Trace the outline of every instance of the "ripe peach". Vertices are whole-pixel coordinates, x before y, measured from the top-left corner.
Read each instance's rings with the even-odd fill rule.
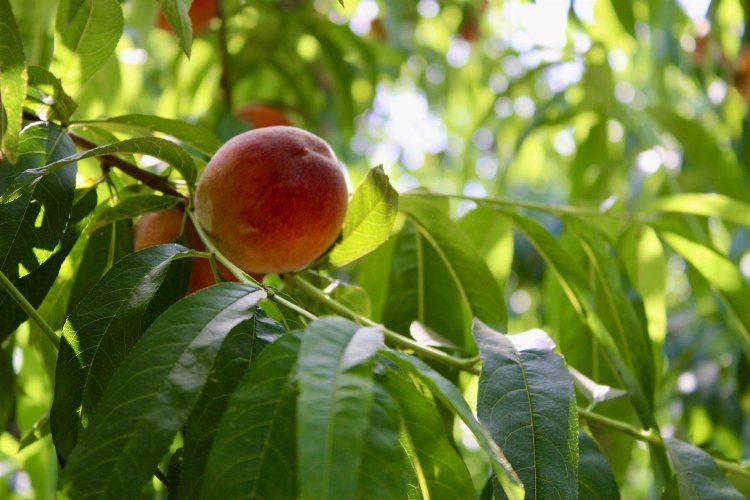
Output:
[[[134,250],[138,251],[159,244],[172,243],[179,238],[184,211],[178,206],[164,211],[144,214],[135,225],[133,235]],[[216,280],[208,260],[204,258],[194,258],[192,264],[192,268],[187,290],[184,294],[188,295],[203,288],[216,284]],[[186,239],[189,247],[200,251],[206,250],[195,228],[191,222],[187,220],[186,231]],[[228,269],[219,262],[218,267],[221,275],[226,281],[237,281]],[[263,275],[254,275],[255,280],[262,281]]]
[[[235,116],[252,124],[254,128],[262,128],[271,126],[292,125],[286,114],[276,107],[271,105],[260,102],[251,102],[239,108],[235,111]]]
[[[216,0],[193,0],[188,13],[192,23],[193,33],[197,33],[206,29],[210,24],[212,19],[218,15]],[[157,21],[157,27],[173,33],[174,30],[167,20],[162,11],[160,10]]]
[[[198,220],[220,252],[248,273],[282,273],[298,270],[313,261],[333,244],[342,228],[348,202],[348,194],[343,171],[329,145],[322,139],[302,129],[285,126],[275,126],[245,132],[231,139],[218,150],[205,168],[196,190],[195,207]]]

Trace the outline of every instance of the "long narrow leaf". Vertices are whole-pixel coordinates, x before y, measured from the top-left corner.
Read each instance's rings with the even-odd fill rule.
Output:
[[[378,328],[360,328],[355,324],[340,318],[324,318],[311,323],[303,340],[300,352],[298,373],[300,394],[298,398],[297,444],[299,453],[300,495],[302,499],[349,498],[355,496],[358,485],[358,473],[362,458],[364,439],[370,418],[370,412],[373,402],[373,377],[374,358],[379,348],[383,346],[383,334]]]
[[[62,493],[73,498],[135,498],[153,474],[175,435],[187,420],[206,383],[221,345],[234,326],[251,317],[259,300],[265,297],[265,292],[249,285],[224,283],[200,291],[184,298],[161,315],[144,334],[117,371],[90,422],[68,460],[62,479]]]

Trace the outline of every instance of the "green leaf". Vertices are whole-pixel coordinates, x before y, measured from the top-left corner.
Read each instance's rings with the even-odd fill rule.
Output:
[[[448,437],[443,419],[435,403],[416,388],[404,375],[394,370],[388,370],[384,384],[388,392],[400,407],[405,445],[418,478],[417,484],[421,486],[421,498],[456,499],[473,497],[474,487],[466,465]]]
[[[77,107],[77,105],[69,95],[65,92],[59,79],[45,69],[37,66],[29,66],[28,71],[29,80],[28,85],[39,91],[41,95],[38,98],[40,102],[40,106],[48,106],[51,112],[45,116],[40,110],[35,112],[46,120],[54,119],[59,121],[64,124],[68,123],[70,117]]]
[[[73,310],[81,300],[110,268],[113,264],[133,251],[133,245],[130,221],[118,221],[95,231],[84,240],[84,247],[73,275],[70,292],[66,306],[66,316]]]
[[[163,287],[173,260],[181,258],[185,248],[177,245],[161,245],[130,255],[118,262],[78,305],[65,324],[58,357],[53,404],[51,410],[51,425],[57,452],[63,459],[67,458],[76,443],[80,428],[85,424],[100,401],[113,375],[154,318],[182,295],[186,283],[184,278],[181,286],[168,280]]]
[[[19,442],[19,446],[18,450],[19,452],[25,448],[51,434],[50,425],[49,414],[45,413],[40,419],[35,422],[30,430],[23,436]]]
[[[484,206],[479,206],[465,214],[459,221],[459,225],[472,241],[489,268],[501,290],[503,290],[511,269],[514,251],[514,242],[512,226],[504,217],[495,210]]]
[[[174,30],[178,37],[180,47],[188,58],[190,58],[193,38],[192,22],[189,16],[189,8],[192,0],[160,0],[160,7],[165,17]]]
[[[356,495],[365,434],[368,427],[373,399],[373,377],[374,358],[379,348],[383,346],[383,334],[379,328],[364,328],[341,318],[324,318],[312,322],[303,338],[298,364],[297,436],[298,466],[300,477],[300,497],[304,499],[351,498]]]
[[[5,428],[11,417],[15,406],[16,396],[15,392],[16,382],[16,375],[13,366],[13,352],[15,345],[13,341],[11,341],[0,345],[0,384],[7,389],[0,392],[0,427]]]
[[[729,482],[722,471],[708,453],[686,442],[670,438],[665,438],[664,442],[674,469],[681,500],[740,500],[744,498]]]
[[[25,195],[8,204],[0,204],[0,270],[34,307],[38,307],[55,281],[62,263],[80,235],[81,228],[76,225],[82,217],[72,220],[75,187],[76,165],[71,165],[50,176]],[[36,124],[27,127],[21,137],[18,164],[14,166],[0,164],[0,193],[12,180],[15,173],[27,167],[69,154],[75,148],[63,130],[52,124]],[[26,320],[26,315],[4,291],[0,291],[0,343]]]
[[[232,396],[218,425],[206,466],[200,498],[280,498],[297,498],[296,443],[296,390],[295,377],[297,357],[301,342],[301,334],[289,334],[267,347],[251,365]]]
[[[473,342],[469,337],[468,326],[464,320],[464,314],[460,295],[448,270],[437,252],[416,229],[413,224],[407,223],[395,238],[388,283],[382,320],[387,327],[395,331],[404,333],[408,331],[412,322],[417,321],[438,332],[457,346],[473,346]],[[380,268],[377,275],[383,276]]]
[[[183,431],[183,449],[181,471],[178,490],[180,498],[199,498],[204,471],[216,432],[218,423],[226,409],[230,398],[245,374],[251,361],[255,360],[265,347],[277,340],[285,331],[281,325],[268,318],[259,307],[253,317],[236,326],[229,334],[221,347],[204,389]]]
[[[0,205],[0,270],[8,276],[11,280],[19,276],[19,263],[29,272],[43,263],[44,256],[35,254],[35,249],[52,251],[66,230],[74,199],[75,187],[76,165],[71,165],[54,173],[11,203]],[[36,123],[27,127],[21,137],[18,164],[14,166],[0,165],[0,192],[6,191],[17,173],[24,169],[31,168],[65,157],[75,152],[75,147],[63,129],[53,124]]]
[[[10,163],[16,163],[22,122],[22,114],[28,79],[24,49],[20,31],[8,0],[0,0],[0,56],[0,160],[4,155]]]
[[[411,376],[425,385],[437,399],[460,418],[474,435],[481,449],[487,454],[492,468],[497,477],[506,496],[511,500],[524,498],[524,489],[518,476],[502,451],[492,438],[489,432],[475,417],[459,389],[427,365],[418,359],[396,351],[384,350],[382,354]]]
[[[133,196],[124,199],[114,206],[109,207],[101,212],[87,231],[92,232],[109,223],[121,220],[129,220],[148,212],[157,212],[169,209],[175,206],[183,200],[176,197],[165,195],[146,194]]]
[[[623,272],[625,266],[612,249],[601,233],[579,219],[566,216],[563,220],[575,236],[574,240],[581,248],[586,256],[591,276],[590,287],[594,292],[596,314],[603,322],[618,348],[635,374],[643,391],[650,408],[653,404],[656,371],[654,365],[654,355],[645,320],[645,315],[637,299],[632,299],[632,289]]]
[[[210,130],[202,126],[183,121],[150,115],[131,114],[98,120],[86,120],[75,123],[83,125],[91,125],[107,129],[132,133],[134,135],[141,135],[146,132],[166,134],[196,149],[209,156],[213,155],[222,144],[221,140]]]
[[[664,106],[648,109],[649,113],[664,129],[675,137],[683,145],[686,164],[683,168],[684,173],[690,172],[694,169],[702,176],[707,176],[714,188],[723,194],[739,200],[747,198],[746,184],[743,179],[743,173],[731,149],[720,146],[716,138],[704,128],[703,122],[697,120],[684,118],[676,113],[672,108]],[[701,183],[700,188],[706,187]]]
[[[537,329],[514,335],[503,335],[475,320],[473,329],[483,362],[478,389],[477,414],[479,419],[489,430],[495,442],[502,445],[507,458],[522,480],[529,498],[576,498],[578,494],[577,464],[578,460],[577,412],[573,382],[560,355],[554,352],[555,344],[545,332]]]
[[[401,196],[399,203],[399,210],[406,214],[409,219],[440,256],[459,290],[463,300],[471,309],[473,316],[494,327],[503,328],[507,320],[507,313],[502,292],[490,271],[478,251],[469,238],[445,213],[435,210],[431,203],[415,194]]]
[[[251,317],[259,300],[265,297],[265,292],[247,284],[223,283],[199,291],[180,300],[157,318],[130,352],[114,375],[97,409],[68,460],[62,480],[62,493],[72,498],[107,497],[131,498],[137,496],[151,477],[174,437],[188,418],[205,385],[223,342],[234,326]]]
[[[399,405],[385,389],[377,377],[373,388],[374,400],[370,417],[370,424],[365,436],[359,482],[359,492],[362,499],[380,500],[389,498],[396,499],[406,498],[408,481],[406,457],[400,441],[401,421]]]
[[[657,198],[643,209],[644,212],[668,212],[697,215],[709,217],[718,217],[728,222],[750,227],[750,204],[716,193],[684,193]]]
[[[635,16],[633,10],[633,3],[629,0],[612,0],[612,6],[619,21],[628,34],[629,34],[635,38]]]
[[[388,176],[384,172],[381,165],[370,170],[368,175],[355,191],[350,202],[344,223],[342,241],[335,246],[329,256],[330,262],[335,266],[343,266],[363,256],[377,248],[389,238],[394,224],[398,209],[398,194],[389,182]]]
[[[663,232],[659,235],[673,250],[683,256],[698,272],[707,281],[711,284],[725,301],[735,320],[738,339],[747,357],[750,361],[750,287],[736,264],[713,249],[687,239],[675,233]]]
[[[594,440],[584,432],[579,431],[579,461],[578,470],[579,489],[578,500],[619,500],[620,492],[611,469]]]
[[[628,357],[629,349],[623,352],[613,337],[618,331],[610,331],[599,316],[589,292],[589,285],[584,272],[578,263],[540,223],[530,218],[521,216],[513,212],[504,212],[524,234],[550,266],[565,294],[580,318],[589,328],[595,339],[600,342],[625,388],[631,395],[634,405],[645,425],[654,425],[651,404],[634,370],[634,361]],[[628,338],[621,338],[620,341],[627,343]],[[648,360],[638,360],[642,362],[651,362]]]
[[[123,19],[122,10],[117,0],[60,0],[55,23],[56,28],[54,60],[52,72],[60,78],[65,89],[77,88],[97,72],[113,54],[123,32]]]
[[[144,137],[125,140],[111,144],[100,146],[93,149],[78,153],[48,164],[43,167],[30,169],[20,173],[13,181],[10,186],[0,197],[0,204],[12,201],[21,196],[26,190],[30,189],[46,176],[78,160],[111,154],[126,153],[135,153],[151,155],[165,161],[177,169],[190,186],[194,185],[197,174],[195,165],[191,157],[179,146],[168,140],[154,137]]]

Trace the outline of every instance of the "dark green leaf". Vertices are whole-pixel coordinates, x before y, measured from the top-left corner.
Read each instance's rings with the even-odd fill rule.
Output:
[[[84,248],[72,280],[70,293],[66,306],[66,316],[74,309],[78,303],[110,268],[113,264],[133,251],[133,245],[130,221],[119,221],[103,227],[93,232],[84,242]]]
[[[160,7],[165,17],[174,30],[178,37],[180,46],[187,57],[190,58],[193,38],[193,33],[191,20],[189,16],[189,7],[192,0],[160,0]]]
[[[403,422],[404,440],[418,478],[418,484],[422,486],[422,498],[447,499],[473,498],[474,487],[466,465],[448,437],[442,417],[434,401],[424,395],[403,375],[391,369],[387,374],[385,386],[391,396],[398,404]]]
[[[382,166],[371,169],[365,180],[358,186],[353,195],[348,208],[344,224],[342,241],[335,246],[329,256],[330,262],[335,266],[342,266],[355,260],[367,254],[385,242],[390,236],[395,220],[398,208],[398,192],[390,185],[388,177],[384,172]]]
[[[579,459],[578,472],[579,489],[578,500],[618,500],[620,496],[619,489],[611,469],[594,440],[584,432],[579,431]]]
[[[406,458],[400,440],[401,423],[399,406],[392,396],[383,387],[377,378],[373,389],[375,397],[370,418],[370,423],[365,437],[359,483],[359,498],[377,500],[390,498],[398,499],[407,497],[406,489],[408,480]]]
[[[89,120],[76,122],[85,125],[94,125],[98,127],[120,131],[129,132],[135,135],[141,135],[145,132],[165,134],[181,141],[210,156],[214,154],[222,144],[212,131],[202,126],[183,121],[148,115],[139,115],[134,114],[120,116],[99,120]]]
[[[218,425],[204,475],[201,498],[269,498],[288,499],[297,498],[296,443],[296,385],[294,380],[301,335],[291,334],[283,337],[263,351],[251,365],[232,396]]]
[[[163,160],[175,167],[189,184],[193,186],[197,174],[193,159],[180,147],[169,140],[153,137],[141,137],[143,138],[128,139],[117,143],[100,146],[93,149],[81,152],[51,163],[43,167],[30,169],[23,172],[16,177],[10,186],[0,197],[0,203],[7,203],[16,199],[39,182],[46,176],[70,164],[82,159],[111,154],[124,153],[135,153],[151,155]]]
[[[49,176],[25,195],[10,203],[0,205],[0,269],[34,307],[38,307],[55,281],[62,263],[78,238],[81,228],[76,225],[80,219],[71,219],[75,191],[76,165],[71,165]],[[0,192],[5,188],[18,170],[67,155],[76,150],[63,130],[53,124],[36,124],[27,127],[21,137],[18,162],[16,166],[0,165]],[[26,319],[26,315],[4,291],[0,291],[0,343]]]
[[[737,491],[729,482],[722,471],[708,453],[688,443],[667,437],[664,441],[674,469],[681,500],[741,500],[745,497]]]
[[[393,362],[403,370],[421,382],[433,393],[436,398],[460,418],[474,435],[480,447],[489,456],[490,464],[500,483],[506,496],[510,499],[520,499],[524,497],[524,489],[518,477],[502,451],[492,438],[489,432],[475,417],[459,389],[434,370],[418,359],[399,352],[391,351],[384,351],[383,355]]]
[[[105,225],[115,221],[132,219],[147,212],[157,212],[169,209],[175,206],[183,200],[176,197],[165,195],[146,194],[133,196],[124,199],[114,206],[108,207],[100,213],[88,231],[92,232],[97,229]]]
[[[218,424],[234,391],[247,370],[250,362],[256,358],[266,346],[276,341],[285,331],[281,325],[268,318],[262,310],[258,309],[253,317],[236,326],[227,337],[218,354],[207,383],[186,424],[183,434],[183,448],[179,486],[179,498],[198,498],[206,465]]]
[[[98,407],[69,458],[62,480],[62,493],[72,498],[107,497],[130,498],[136,496],[150,479],[177,432],[187,420],[205,385],[217,355],[226,337],[234,326],[251,317],[259,300],[265,297],[265,292],[247,284],[223,283],[189,295],[168,309],[152,324],[116,371]]]
[[[19,137],[21,131],[23,103],[25,98],[28,78],[23,44],[20,31],[8,0],[0,0],[0,56],[0,106],[0,159],[4,156],[12,163],[16,163]]]
[[[612,0],[612,6],[620,23],[623,27],[631,36],[635,37],[635,18],[633,10],[633,3],[629,0]]]
[[[561,356],[554,352],[555,344],[545,332],[537,329],[515,335],[503,335],[475,320],[473,331],[483,360],[478,390],[477,413],[479,419],[489,430],[496,443],[501,444],[509,461],[520,477],[530,498],[575,498],[578,493],[578,481],[576,470],[578,459],[577,413],[573,383]]]
[[[96,73],[107,61],[114,52],[123,31],[123,19],[122,10],[117,0],[61,0],[58,7],[55,25],[56,30],[55,45],[55,61],[52,72],[61,79],[64,88],[73,88],[83,83]]]
[[[441,211],[435,210],[431,203],[415,194],[401,196],[398,207],[415,225],[421,234],[439,254],[460,292],[463,299],[470,308],[475,317],[496,328],[504,328],[507,318],[507,313],[502,293],[487,266],[476,248],[460,227]]]
[[[101,399],[113,375],[142,334],[158,314],[180,297],[186,284],[183,279],[182,288],[176,283],[167,282],[167,286],[162,287],[173,260],[182,257],[181,252],[186,249],[177,245],[161,245],[130,255],[118,262],[78,305],[66,323],[58,357],[54,398],[51,411],[51,424],[58,455],[67,458],[77,441],[79,429],[89,418]]]
[[[369,424],[371,407],[373,402],[372,373],[376,353],[383,345],[383,335],[379,328],[363,328],[343,318],[324,318],[312,322],[303,338],[298,364],[298,388],[297,447],[299,454],[300,498],[321,499],[351,498],[356,495],[365,434]]]
[[[412,224],[407,223],[394,239],[395,243],[389,275],[389,279],[382,320],[387,327],[395,331],[404,333],[408,332],[413,321],[417,321],[436,331],[455,345],[460,346],[473,346],[473,342],[468,337],[468,326],[464,320],[464,314],[460,295],[448,270],[437,252],[416,229]],[[382,276],[383,272],[380,268],[377,275]]]

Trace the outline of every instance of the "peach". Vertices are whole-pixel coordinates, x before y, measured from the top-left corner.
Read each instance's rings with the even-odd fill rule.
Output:
[[[134,226],[133,236],[134,250],[138,251],[155,245],[171,243],[179,239],[184,212],[178,206],[164,211],[144,214]],[[192,268],[187,290],[184,294],[188,295],[203,288],[216,284],[216,280],[208,259],[202,258],[194,258],[192,264]],[[187,221],[185,233],[188,246],[196,250],[204,251],[205,247],[192,223]],[[221,275],[226,281],[237,281],[228,269],[219,262],[218,267]],[[263,275],[254,275],[255,280],[262,281]]]
[[[206,29],[210,24],[212,19],[218,15],[216,0],[193,0],[190,6],[188,13],[192,23],[193,33],[198,33]],[[162,11],[160,10],[157,21],[157,27],[173,33],[174,30],[167,20]]]
[[[260,102],[251,102],[239,108],[235,111],[235,115],[239,118],[250,123],[255,128],[262,128],[271,126],[292,125],[286,114],[281,110],[274,106]]]
[[[195,208],[198,220],[219,251],[240,268],[249,273],[284,273],[301,269],[323,254],[335,241],[342,228],[348,202],[348,193],[343,171],[329,145],[322,139],[302,129],[286,126],[273,126],[245,132],[231,139],[220,148],[208,163],[199,181],[195,198]]]

